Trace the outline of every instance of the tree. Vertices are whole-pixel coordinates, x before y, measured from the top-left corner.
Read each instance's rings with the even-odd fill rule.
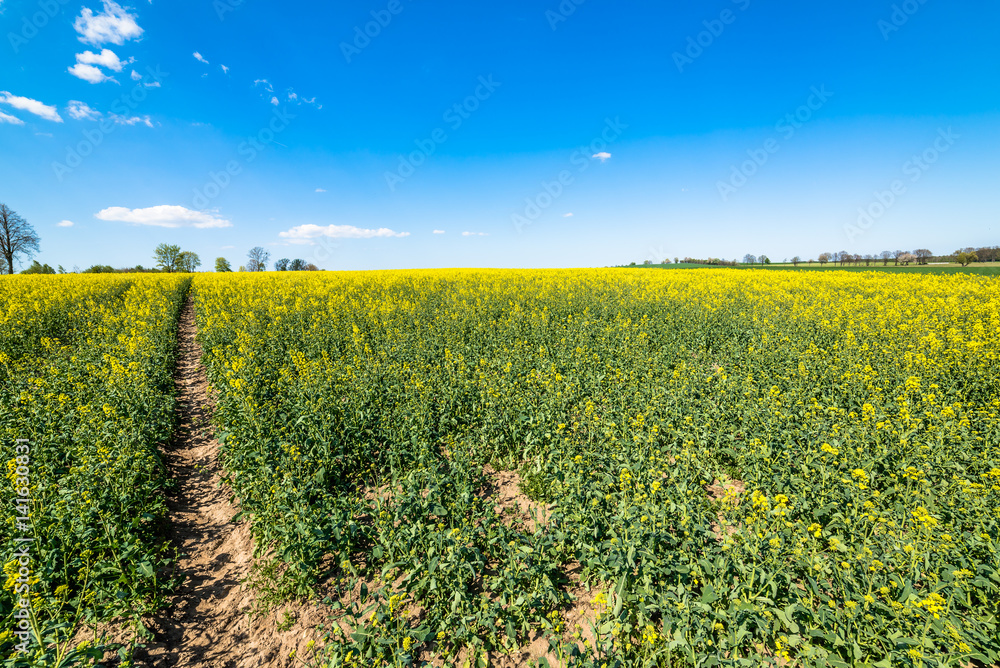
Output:
[[[283,258],[275,261],[275,271],[288,271],[290,264],[291,260],[287,258]]]
[[[825,265],[826,263],[831,261],[831,253],[823,252],[818,257],[818,261],[821,266]]]
[[[29,268],[25,269],[20,272],[22,274],[55,274],[56,272],[52,267],[47,264],[42,265],[36,260],[34,260]]]
[[[926,265],[929,259],[934,254],[928,249],[917,249],[912,252],[919,264]]]
[[[758,261],[762,264],[767,265],[771,264],[771,261],[769,257],[765,255],[761,255]]]
[[[310,263],[305,265],[304,270],[305,271],[319,271],[319,267],[312,263]]]
[[[215,271],[221,273],[228,272],[232,272],[232,268],[228,260],[223,257],[218,257],[215,262]]]
[[[33,227],[22,217],[5,204],[0,203],[0,254],[3,258],[3,264],[8,274],[13,274],[15,263],[21,255],[30,260],[39,250],[39,238]]]
[[[977,262],[979,259],[977,254],[974,252],[959,251],[956,255],[956,261],[963,267],[967,266],[973,262]]]
[[[801,262],[801,258],[798,256],[794,256],[791,260],[793,266],[797,267],[797,265]]]
[[[1000,247],[995,246],[991,247],[985,247],[979,248],[975,251],[981,262],[994,262],[1000,259]]]
[[[301,271],[305,270],[306,264],[305,260],[299,259],[295,259],[291,261],[289,268],[292,271]]]
[[[894,265],[900,265],[901,257],[907,253],[907,251],[900,250],[896,250],[892,252],[894,263]]]
[[[910,253],[906,252],[897,257],[897,262],[907,266],[916,259],[914,255]]]
[[[880,252],[879,256],[883,261],[883,266],[887,266],[889,260],[893,258],[893,252],[888,250]]]
[[[195,253],[188,251],[182,251],[177,258],[177,271],[184,273],[192,273],[202,264],[199,256]]]
[[[177,270],[179,257],[182,252],[180,246],[161,243],[156,248],[154,252],[154,259],[158,267],[167,272],[171,273]]]
[[[260,272],[266,271],[267,263],[271,254],[261,247],[258,246],[251,249],[248,253],[248,258],[247,271]]]
[[[757,259],[754,255],[750,254],[746,254],[743,259],[743,263],[751,265],[756,263]]]

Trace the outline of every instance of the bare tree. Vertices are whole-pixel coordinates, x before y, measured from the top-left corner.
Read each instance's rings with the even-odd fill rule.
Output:
[[[818,261],[821,266],[825,265],[827,262],[831,261],[832,258],[830,253],[825,252],[818,255]]]
[[[883,266],[887,266],[889,260],[893,258],[893,252],[888,250],[880,252],[879,256],[883,261]]]
[[[794,267],[798,267],[796,266],[801,262],[801,258],[798,256],[794,256],[791,260],[792,263]]]
[[[268,261],[271,254],[261,247],[258,246],[251,249],[248,253],[248,259],[247,270],[252,271],[261,272],[266,271]]]
[[[751,265],[756,263],[757,259],[754,255],[750,254],[746,254],[743,259],[743,263]]]
[[[908,254],[907,251],[897,250],[892,253],[895,265],[899,265],[901,260],[900,259],[903,255]]]
[[[26,259],[31,259],[39,250],[39,238],[33,227],[22,217],[5,204],[0,203],[0,254],[3,258],[3,264],[9,274],[13,274],[15,262],[21,255]]]
[[[928,249],[917,249],[913,251],[913,252],[918,264],[926,265],[929,259],[934,254]]]

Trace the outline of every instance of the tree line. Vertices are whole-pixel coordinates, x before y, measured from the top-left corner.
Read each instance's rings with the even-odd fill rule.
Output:
[[[184,251],[177,245],[161,244],[156,248],[154,255],[158,267],[163,271],[189,273],[194,272],[201,262],[197,254]],[[270,253],[262,247],[258,246],[253,248],[248,252],[246,264],[238,267],[239,272],[262,272],[267,271]],[[301,259],[282,258],[274,262],[274,271],[319,271],[318,266]],[[218,257],[215,261],[214,270],[220,273],[233,272],[233,267],[226,257]]]
[[[117,269],[109,265],[96,264],[82,271],[76,266],[69,272],[60,265],[56,268],[33,259],[31,265],[19,272],[23,274],[107,273],[165,272],[170,273],[193,273],[203,264],[197,253],[183,250],[179,245],[162,243],[155,248],[153,257],[155,268],[146,268],[141,265]],[[0,203],[0,273],[14,274],[16,264],[22,261],[30,260],[40,251],[40,239],[33,227],[21,216],[5,204]],[[249,251],[246,264],[239,267],[238,271],[267,271],[270,253],[258,245]],[[281,258],[274,263],[274,271],[319,271],[317,266],[302,259]],[[215,272],[232,272],[232,266],[226,258],[218,257],[215,262]]]
[[[872,254],[853,254],[846,251],[820,253],[816,259],[804,259],[798,255],[784,262],[795,265],[810,264],[848,266],[876,266],[880,263],[886,267],[891,261],[894,266],[923,265],[940,262],[955,263],[966,266],[976,262],[1000,262],[1000,247],[996,246],[966,247],[945,255],[935,255],[931,250],[923,248],[910,251],[898,250],[888,250]],[[741,262],[735,260],[729,261],[712,257],[706,259],[684,258],[683,263],[715,266],[762,265],[770,265],[773,261],[766,255],[745,254]],[[671,259],[667,258],[662,261],[663,265],[671,264]],[[679,264],[683,261],[676,257],[672,261]],[[646,260],[644,264],[649,265],[653,264],[653,260]]]
[[[955,262],[965,267],[974,262],[994,262],[1000,259],[1000,246],[975,248],[969,247],[959,249],[948,255],[935,255],[931,250],[923,248],[910,251],[898,250],[891,251],[887,250],[876,254],[854,254],[844,251],[820,254],[816,261],[821,265],[832,263],[844,266],[877,265],[880,261],[884,267],[891,261],[895,266],[912,264],[923,265],[939,262]],[[804,261],[796,255],[791,261],[796,266]],[[811,258],[807,263],[812,263]]]

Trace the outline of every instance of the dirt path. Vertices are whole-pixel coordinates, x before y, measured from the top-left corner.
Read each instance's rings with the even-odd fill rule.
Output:
[[[293,649],[304,650],[306,642],[316,636],[313,628],[324,620],[321,609],[295,605],[292,613],[299,620],[288,630],[280,634],[276,628],[287,606],[261,617],[249,617],[254,601],[253,591],[241,584],[251,567],[253,545],[248,521],[230,522],[239,510],[229,501],[229,489],[220,485],[219,443],[211,436],[210,405],[206,375],[201,362],[201,350],[195,340],[194,309],[190,298],[182,310],[178,332],[178,356],[175,376],[178,424],[172,442],[163,449],[164,459],[178,488],[167,500],[170,524],[168,537],[182,552],[178,571],[186,577],[168,610],[146,624],[155,634],[155,640],[136,652],[135,666],[146,668],[283,668],[294,664],[287,658]]]

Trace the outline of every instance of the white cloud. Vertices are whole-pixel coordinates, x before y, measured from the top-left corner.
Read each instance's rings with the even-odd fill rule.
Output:
[[[15,125],[24,125],[24,122],[20,119],[11,115],[1,112],[0,113],[0,123],[7,123]]]
[[[259,79],[254,81],[254,86],[262,86],[268,93],[273,93],[273,87],[267,79]]]
[[[600,152],[593,155],[592,156],[593,159],[599,159],[602,163],[611,158],[611,154],[607,152]]]
[[[69,220],[62,220],[61,222],[57,223],[57,227],[61,227],[65,228],[74,226],[73,222]]]
[[[479,232],[463,231],[461,235],[466,237],[473,236],[489,236],[489,234],[484,232]]]
[[[95,120],[100,118],[102,114],[91,108],[84,102],[72,100],[68,103],[67,112],[72,119],[79,120]]]
[[[130,76],[133,81],[138,81],[142,79],[142,75],[133,69],[130,75]]]
[[[292,89],[288,89],[287,93],[287,101],[294,104],[299,105],[305,104],[310,106],[314,106],[318,109],[322,109],[322,105],[317,103],[315,97],[311,98],[305,98],[300,96]]]
[[[158,81],[154,81],[153,82],[149,82],[142,84],[147,88],[160,88],[162,84]]]
[[[445,231],[443,230],[433,230],[433,234],[445,234]]]
[[[97,84],[106,81],[115,81],[113,78],[107,75],[96,66],[78,63],[68,69],[69,73],[78,78],[93,84]]]
[[[224,73],[224,74],[228,74],[230,68],[223,64],[224,65],[220,65],[221,68]]]
[[[115,53],[108,49],[103,49],[99,55],[88,50],[76,55],[77,62],[88,65],[96,65],[101,66],[116,72],[120,72],[124,64]]]
[[[137,116],[129,117],[112,114],[111,118],[115,124],[122,125],[133,126],[139,124],[143,124],[152,129],[154,126],[149,115],[141,116]]]
[[[287,231],[278,233],[280,237],[292,243],[307,244],[320,237],[352,239],[375,238],[405,237],[409,236],[409,232],[396,232],[388,228],[370,229],[359,228],[351,225],[331,225],[324,227],[311,224],[296,226]]]
[[[565,218],[573,217],[574,214],[571,212],[567,213],[562,216]]]
[[[17,109],[23,110],[47,120],[62,123],[63,120],[58,113],[55,106],[46,105],[39,101],[24,97],[15,96],[6,91],[0,91],[0,103],[5,103]]]
[[[315,192],[318,193],[323,193],[327,192],[327,190],[322,188],[316,188]]]
[[[94,216],[100,220],[124,222],[136,225],[169,228],[177,228],[190,227],[201,229],[231,227],[232,223],[228,220],[208,212],[191,210],[181,206],[169,205],[160,205],[152,207],[139,209],[130,209],[123,207],[112,207],[104,209]]]
[[[278,106],[280,103],[277,97],[272,97],[270,101],[271,105]]]
[[[112,0],[103,0],[103,12],[95,15],[91,9],[84,8],[74,24],[74,28],[80,35],[79,40],[84,43],[88,43],[97,46],[107,43],[121,45],[126,41],[140,37],[144,31],[136,24],[135,17]]]
[[[192,54],[195,59],[202,63],[207,64],[211,64],[197,51]]]

